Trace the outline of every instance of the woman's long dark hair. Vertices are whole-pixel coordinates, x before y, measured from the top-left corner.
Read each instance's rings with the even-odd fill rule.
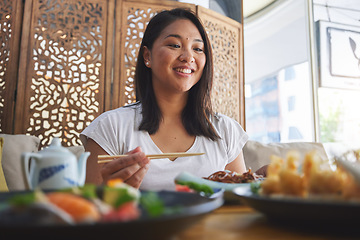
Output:
[[[137,60],[135,75],[136,97],[142,104],[142,114],[143,118],[138,130],[144,130],[151,134],[157,133],[162,116],[161,112],[156,100],[152,84],[152,74],[151,69],[145,66],[143,55],[144,45],[151,51],[154,42],[168,25],[179,19],[186,19],[191,21],[198,29],[204,42],[204,51],[206,55],[206,61],[201,78],[189,91],[187,103],[182,113],[182,121],[187,132],[191,135],[200,136],[204,136],[212,140],[220,138],[209,120],[213,117],[211,101],[211,93],[213,78],[213,67],[211,46],[206,32],[201,22],[195,14],[187,9],[178,8],[172,10],[160,12],[151,19],[144,33]]]

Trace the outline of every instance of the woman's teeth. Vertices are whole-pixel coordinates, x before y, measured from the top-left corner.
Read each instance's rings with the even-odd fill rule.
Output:
[[[181,68],[177,68],[176,71],[189,74],[190,73],[193,71],[190,69],[184,68],[186,69]]]

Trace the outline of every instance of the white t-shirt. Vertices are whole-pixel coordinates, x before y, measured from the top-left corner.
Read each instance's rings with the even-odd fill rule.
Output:
[[[143,180],[140,189],[153,190],[175,190],[174,178],[184,170],[200,177],[207,177],[217,171],[224,170],[225,166],[236,158],[240,153],[248,138],[247,135],[238,122],[222,114],[217,114],[211,121],[214,127],[221,139],[214,141],[202,136],[197,136],[193,144],[187,152],[191,153],[204,152],[205,155],[190,157],[183,157],[177,158],[174,162],[167,159],[161,159],[151,160],[149,169]],[[158,154],[162,153],[146,131],[139,131],[138,128],[142,120],[141,109],[141,104],[133,104],[103,113],[98,117],[81,133],[80,138],[85,146],[88,137],[92,139],[104,149],[109,155],[117,155],[124,154],[139,146],[141,147],[143,152],[147,154]]]

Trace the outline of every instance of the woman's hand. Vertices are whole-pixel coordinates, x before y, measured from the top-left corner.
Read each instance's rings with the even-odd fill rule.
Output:
[[[93,183],[99,185],[109,180],[115,178],[121,178],[125,182],[130,185],[138,189],[149,167],[150,159],[144,156],[146,155],[142,152],[140,146],[131,151],[127,153],[128,156],[120,158],[115,159],[109,163],[103,164],[97,164],[97,155],[108,155],[96,142],[89,138],[85,146],[85,151],[92,152],[87,162],[86,177],[86,183]]]
[[[149,163],[150,161],[140,149],[142,148],[138,147],[133,150],[127,153],[128,156],[115,159],[108,163],[104,164],[100,171],[102,178],[104,182],[108,181],[110,179],[117,178],[121,179],[128,184],[136,188],[139,188],[146,173],[149,167]]]
[[[268,165],[265,165],[263,166],[254,172],[258,175],[262,175],[264,177],[268,176],[267,175],[267,173]]]

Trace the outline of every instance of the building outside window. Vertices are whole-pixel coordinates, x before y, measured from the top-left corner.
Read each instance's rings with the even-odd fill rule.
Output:
[[[251,139],[262,142],[278,142],[301,141],[312,141],[311,102],[311,92],[308,73],[308,62],[298,64],[288,67],[279,71],[273,76],[253,81],[246,84],[246,127]]]

